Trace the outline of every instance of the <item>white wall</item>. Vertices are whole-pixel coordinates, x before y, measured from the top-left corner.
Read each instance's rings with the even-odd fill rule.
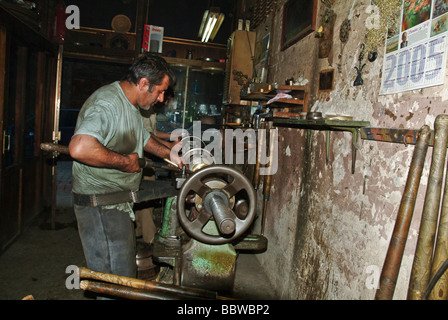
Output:
[[[300,129],[280,128],[279,155],[279,169],[273,177],[271,194],[268,206],[265,234],[269,241],[267,252],[258,255],[281,299],[373,299],[376,291],[370,288],[372,270],[381,271],[388,247],[401,199],[414,149],[413,145],[361,140],[358,144],[355,174],[351,173],[352,150],[350,133],[336,132],[331,133],[330,160],[327,165],[325,158],[325,134],[320,131],[312,131],[311,142],[307,144],[306,131]],[[364,82],[363,86],[353,86],[360,48],[367,30],[365,24],[368,15],[365,11],[371,0],[343,0],[335,2],[333,9],[337,16],[335,24],[333,42],[333,61],[318,58],[318,40],[313,33],[284,51],[280,51],[283,0],[279,0],[276,10],[257,29],[257,39],[262,38],[266,25],[271,33],[271,50],[268,83],[282,83],[292,76],[296,78],[302,74],[310,81],[311,105],[320,100],[319,112],[350,115],[356,120],[370,121],[371,127],[419,129],[427,123],[432,129],[437,115],[446,112],[447,89],[444,85],[403,93],[380,96],[379,91],[384,47],[379,48],[377,61],[367,62],[362,74]],[[432,149],[429,148],[410,231],[395,292],[394,299],[406,299],[428,176]],[[334,68],[335,80],[334,90],[329,93],[318,93],[316,89],[318,71]],[[339,31],[342,22],[348,15],[352,17],[349,41],[342,52]],[[319,1],[318,26],[324,11],[323,4]],[[262,205],[262,196],[259,190],[258,211],[261,217]]]

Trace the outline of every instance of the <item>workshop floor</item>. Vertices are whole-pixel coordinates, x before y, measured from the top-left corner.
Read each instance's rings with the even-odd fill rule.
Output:
[[[86,266],[72,208],[71,185],[71,162],[60,161],[57,168],[57,206],[54,229],[51,228],[50,220],[43,217],[36,219],[0,257],[0,300],[19,300],[31,295],[36,300],[94,300],[93,294],[79,289],[67,289],[66,282],[72,272],[66,270],[68,266]],[[237,261],[233,297],[239,299],[275,299],[275,293],[254,254],[239,254]]]

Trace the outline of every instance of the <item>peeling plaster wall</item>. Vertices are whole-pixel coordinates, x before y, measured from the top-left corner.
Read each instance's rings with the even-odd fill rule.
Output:
[[[258,255],[280,299],[373,299],[395,222],[413,153],[415,147],[402,144],[360,140],[358,144],[355,173],[351,174],[352,150],[350,133],[336,132],[331,133],[330,158],[326,164],[325,147],[325,133],[311,130],[311,138],[308,144],[305,130],[279,127],[279,169],[273,177],[264,236],[269,240],[267,252]],[[266,26],[271,33],[271,48],[268,78],[269,83],[283,83],[287,78],[303,75],[310,81],[310,107],[319,101],[319,112],[351,115],[356,120],[370,121],[372,127],[419,129],[426,124],[433,128],[436,115],[446,112],[447,86],[443,85],[404,93],[380,96],[379,92],[384,49],[379,47],[377,60],[366,64],[362,74],[364,82],[362,86],[353,86],[360,46],[365,36],[366,7],[370,4],[370,0],[337,0],[332,8],[337,15],[333,39],[333,63],[318,58],[318,40],[313,33],[284,51],[280,51],[283,0],[279,0],[276,9],[257,30],[257,39],[264,37]],[[395,292],[394,299],[406,299],[409,280],[421,217],[432,152],[429,148],[410,231]],[[334,91],[320,95],[317,90],[318,71],[335,68]],[[342,52],[339,37],[340,25],[348,15],[352,16],[350,38]],[[261,191],[258,191],[258,212],[260,217],[263,205]],[[325,9],[319,0],[318,25]],[[255,229],[260,227],[259,218]]]

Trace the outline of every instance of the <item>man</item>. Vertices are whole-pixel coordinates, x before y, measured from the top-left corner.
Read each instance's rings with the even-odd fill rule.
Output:
[[[171,149],[178,143],[181,142],[178,140],[174,141],[170,141],[171,137],[171,134],[157,129],[157,113],[159,109],[168,104],[169,100],[175,95],[173,89],[171,86],[165,91],[163,103],[157,103],[147,110],[139,109],[143,118],[143,124],[146,130],[157,140]],[[135,207],[136,236],[141,237],[144,242],[149,244],[153,242],[157,229],[154,220],[153,212],[155,207],[142,204]],[[143,179],[148,180],[155,180],[154,171],[150,169],[142,171],[144,175]]]
[[[165,90],[174,83],[174,76],[165,60],[154,54],[146,54],[136,60],[123,80],[112,83],[99,89],[88,98],[80,111],[74,135],[69,145],[70,156],[75,160],[73,166],[73,180],[74,208],[81,240],[88,268],[96,271],[132,277],[136,277],[136,246],[133,221],[134,217],[132,208],[133,204],[129,196],[130,191],[138,191],[143,173],[137,160],[143,156],[144,150],[162,158],[168,158],[180,165],[182,160],[175,154],[170,154],[170,149],[158,142],[144,129],[139,109],[148,109],[157,102],[163,102]],[[115,200],[124,196],[124,200],[117,204],[107,204],[111,199]],[[103,201],[105,205],[94,205],[97,200]]]

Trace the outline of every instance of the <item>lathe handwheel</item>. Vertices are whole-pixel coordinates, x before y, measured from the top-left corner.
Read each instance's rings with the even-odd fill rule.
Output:
[[[251,183],[242,173],[228,166],[218,165],[203,168],[188,178],[184,183],[178,195],[177,207],[180,224],[189,235],[202,242],[210,244],[221,244],[230,242],[239,237],[247,230],[254,220],[256,212],[256,195]],[[223,201],[228,201],[229,204],[234,202],[230,200],[236,195],[244,194],[248,203],[247,215],[239,218],[232,209],[230,205],[224,211],[225,218],[219,217],[208,211],[216,212],[216,210],[207,210],[207,205],[203,205],[198,211],[198,215],[192,220],[187,216],[186,204],[187,196],[191,195],[192,191],[201,198],[206,200],[212,198],[217,200],[222,205]],[[221,223],[221,229],[227,227],[230,221],[234,224],[234,230],[229,234],[220,233],[220,235],[210,234],[203,231],[204,226],[211,220]],[[222,188],[213,188],[206,184],[205,180],[214,175],[220,175],[227,181]],[[208,202],[213,204],[213,200]]]

